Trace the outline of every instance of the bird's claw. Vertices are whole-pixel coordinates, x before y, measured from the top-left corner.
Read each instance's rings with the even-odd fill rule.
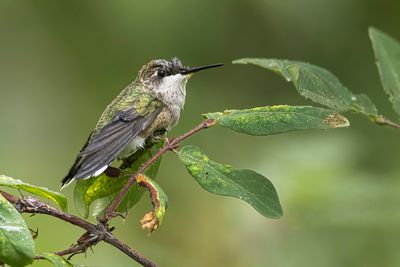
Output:
[[[165,140],[166,137],[164,136],[167,134],[168,130],[164,128],[163,128],[161,129],[160,129],[154,132],[153,133],[151,136],[151,142],[153,143],[157,143],[162,140]]]

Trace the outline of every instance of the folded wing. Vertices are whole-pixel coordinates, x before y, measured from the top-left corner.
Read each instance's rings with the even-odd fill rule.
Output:
[[[99,132],[91,134],[88,140],[77,157],[74,164],[67,175],[62,181],[63,186],[69,183],[75,179],[82,179],[91,177],[97,172],[105,168],[116,158],[121,151],[137,137],[139,133],[149,125],[161,111],[161,107],[158,108],[144,116],[139,114],[133,106],[116,114],[110,123],[103,127]]]

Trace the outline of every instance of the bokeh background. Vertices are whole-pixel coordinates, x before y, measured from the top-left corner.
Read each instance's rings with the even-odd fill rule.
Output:
[[[0,8],[0,172],[25,181],[58,190],[60,183],[105,106],[134,78],[141,65],[154,58],[171,58],[177,56],[187,65],[226,62],[225,67],[195,75],[189,83],[186,106],[179,125],[169,134],[173,136],[184,132],[201,120],[201,114],[206,112],[278,104],[311,104],[297,95],[293,87],[274,74],[252,66],[230,65],[231,60],[243,57],[269,57],[302,60],[328,68],[356,93],[367,93],[386,117],[397,118],[381,87],[367,32],[368,26],[372,25],[400,39],[400,2],[396,0],[369,1],[361,0],[301,0],[143,1],[122,0],[94,1],[35,1],[1,0]],[[255,266],[297,266],[400,266],[399,240],[400,236],[400,200],[399,131],[374,125],[360,116],[346,114],[351,122],[351,128],[326,131],[306,131],[266,137],[250,137],[217,127],[201,133],[186,142],[200,146],[212,159],[241,168],[249,168],[264,174],[276,185],[286,216],[279,220],[265,219],[243,201],[208,194],[190,177],[174,155],[165,156],[157,179],[169,196],[170,205],[162,227],[150,236],[140,228],[139,219],[151,206],[145,197],[124,222],[115,219],[116,234],[146,256],[163,266]],[[39,228],[37,251],[62,250],[72,244],[83,231],[58,220],[40,215],[27,219],[32,228]],[[137,266],[132,260],[108,245],[97,245],[92,252],[74,257],[72,262],[88,266]],[[71,199],[73,188],[69,187],[64,191]],[[35,262],[33,266],[51,266],[43,262]]]

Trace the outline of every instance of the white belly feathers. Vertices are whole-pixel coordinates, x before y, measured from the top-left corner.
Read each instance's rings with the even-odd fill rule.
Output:
[[[125,158],[129,156],[135,152],[140,148],[144,148],[145,138],[137,136],[138,137],[135,137],[133,141],[130,143],[118,154],[117,159]]]

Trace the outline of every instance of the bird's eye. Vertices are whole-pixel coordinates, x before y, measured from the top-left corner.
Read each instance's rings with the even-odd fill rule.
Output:
[[[161,78],[165,77],[166,75],[166,71],[162,69],[161,69],[157,71],[157,76]]]

